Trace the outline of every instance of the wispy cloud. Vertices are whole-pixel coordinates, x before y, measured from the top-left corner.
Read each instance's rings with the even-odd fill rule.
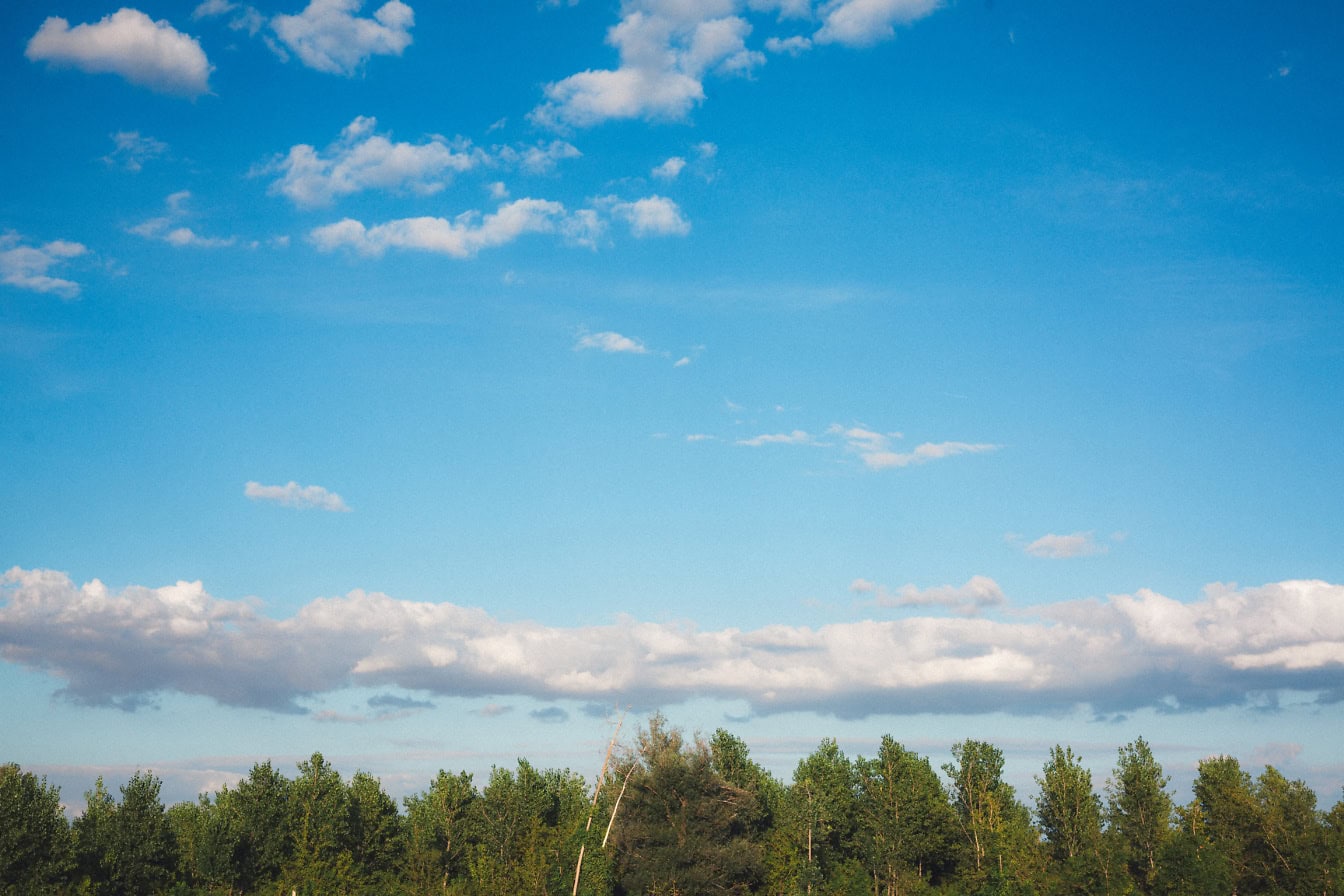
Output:
[[[332,492],[321,486],[314,485],[302,486],[292,480],[284,485],[264,485],[256,481],[250,481],[245,484],[244,493],[246,497],[255,501],[271,502],[294,508],[314,508],[334,512],[349,512],[349,508],[339,494]]]
[[[961,615],[972,616],[987,608],[1006,605],[1006,597],[997,582],[986,576],[976,575],[960,586],[945,585],[922,589],[910,583],[893,590],[867,579],[857,579],[849,586],[852,592],[864,596],[877,606],[898,608],[917,607],[943,607]]]
[[[120,131],[111,135],[114,145],[114,150],[102,159],[106,164],[133,172],[141,171],[145,163],[152,159],[159,158],[168,152],[168,145],[154,138],[142,135],[137,131]]]
[[[1078,532],[1064,535],[1050,533],[1042,536],[1029,543],[1023,548],[1026,553],[1036,557],[1052,559],[1064,559],[1088,556],[1107,552],[1107,547],[1096,542],[1093,532]]]
[[[766,433],[747,438],[737,440],[736,444],[748,447],[760,447],[768,445],[822,445],[810,434],[803,430],[794,430],[786,433]]]
[[[112,591],[96,579],[78,587],[62,572],[12,568],[0,583],[0,655],[10,662],[46,672],[65,682],[64,695],[81,702],[135,707],[161,691],[202,695],[228,705],[300,711],[300,699],[354,685],[453,696],[496,695],[652,706],[703,697],[748,701],[755,712],[802,710],[851,716],[895,712],[1047,712],[1083,705],[1108,713],[1156,706],[1168,712],[1244,703],[1284,689],[1317,694],[1322,701],[1338,700],[1344,660],[1344,586],[1320,581],[1284,581],[1251,588],[1214,584],[1186,603],[1152,591],[1020,608],[1007,620],[920,615],[809,627],[773,625],[757,629],[702,630],[685,623],[650,623],[625,617],[609,625],[571,628],[497,619],[482,610],[445,603],[410,602],[363,591],[314,600],[286,619],[269,619],[252,602],[216,600],[199,581]],[[891,593],[904,607],[961,606],[967,598],[995,603],[998,587],[974,577],[964,585]]]
[[[46,19],[26,46],[25,54],[29,60],[71,66],[87,73],[109,73],[118,75],[132,83],[161,93],[193,97],[209,92],[208,78],[213,69],[199,43],[164,20],[155,21],[139,10],[123,8],[96,23],[71,26],[66,19],[52,16]]]
[[[358,72],[370,57],[377,55],[399,56],[412,43],[411,30],[415,24],[412,7],[397,0],[383,4],[369,18],[355,15],[363,7],[363,0],[311,0],[301,13],[294,15],[278,15],[271,19],[270,26],[281,44],[296,55],[305,66],[322,72],[349,76]]]
[[[921,443],[909,452],[901,452],[891,449],[892,440],[903,438],[901,433],[880,433],[861,427],[847,427],[832,425],[828,431],[845,439],[850,450],[859,455],[864,464],[872,470],[907,467],[962,454],[976,454],[998,450],[1001,446],[990,443],[970,443],[955,441]]]
[[[24,290],[55,295],[64,299],[76,299],[82,290],[76,281],[50,276],[49,271],[69,260],[85,254],[88,249],[80,243],[58,239],[38,246],[26,244],[23,237],[13,231],[0,233],[0,282]]]
[[[128,228],[129,232],[147,239],[164,242],[177,248],[218,248],[231,246],[236,243],[236,237],[204,237],[179,222],[188,215],[187,206],[192,194],[184,190],[170,195],[165,199],[166,214],[148,220]]]
[[[574,347],[576,351],[583,350],[597,350],[608,353],[648,354],[648,349],[642,342],[613,331],[604,331],[596,333],[581,333]]]

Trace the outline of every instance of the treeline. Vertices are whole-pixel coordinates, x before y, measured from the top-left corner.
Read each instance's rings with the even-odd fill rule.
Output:
[[[440,771],[427,789],[396,804],[375,777],[360,771],[346,781],[319,752],[300,764],[293,779],[262,762],[234,786],[165,808],[156,776],[137,772],[114,797],[99,778],[72,824],[66,820],[57,788],[12,764],[0,766],[0,893],[116,896],[219,894],[431,896],[669,896],[729,894],[775,896],[1045,896],[1080,894],[1103,896],[1344,896],[1344,800],[1323,812],[1310,788],[1267,767],[1255,778],[1232,756],[1201,761],[1189,803],[1177,803],[1162,768],[1142,738],[1120,749],[1113,772],[1099,789],[1071,748],[1054,747],[1028,803],[1003,780],[1003,754],[994,745],[970,739],[956,744],[941,774],[924,758],[885,736],[875,756],[849,758],[828,738],[799,763],[786,784],[751,759],[744,741],[721,729],[708,739],[687,737],[655,715],[630,748],[613,759],[596,791],[572,771],[538,770],[523,759],[512,769],[495,768],[482,788],[468,774]]]

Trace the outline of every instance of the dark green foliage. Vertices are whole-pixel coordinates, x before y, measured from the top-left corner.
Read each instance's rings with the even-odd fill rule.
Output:
[[[177,864],[175,842],[165,809],[160,799],[161,781],[151,773],[136,773],[121,789],[122,799],[111,815],[110,833],[106,841],[105,866],[108,871],[105,892],[120,896],[146,896],[166,892],[173,882]]]
[[[762,874],[760,852],[741,822],[754,811],[755,799],[748,791],[727,782],[714,768],[710,747],[700,740],[688,744],[677,729],[669,728],[661,716],[654,716],[639,737],[636,753],[626,761],[634,765],[611,837],[616,857],[616,892],[624,894],[652,894],[749,893],[758,885]]]
[[[1162,769],[1142,739],[1122,747],[1102,805],[1087,769],[1069,747],[1056,746],[1036,780],[1033,815],[1004,780],[1004,754],[988,743],[968,739],[953,746],[945,784],[928,760],[884,736],[875,757],[849,760],[831,738],[798,763],[790,784],[783,784],[753,760],[744,741],[720,728],[710,740],[690,739],[655,715],[633,748],[615,760],[597,793],[570,771],[539,770],[522,758],[514,769],[495,769],[480,791],[469,774],[440,771],[425,791],[405,799],[403,813],[370,773],[357,772],[347,781],[319,752],[300,764],[292,781],[263,762],[234,786],[164,809],[156,776],[138,772],[121,788],[118,802],[98,778],[74,824],[66,824],[56,789],[14,765],[0,765],[0,896],[289,896],[571,896],[582,848],[577,894],[591,896],[1344,896],[1344,801],[1322,813],[1310,788],[1269,766],[1254,780],[1233,757],[1219,756],[1201,762],[1189,804],[1175,808]]]
[[[69,825],[61,809],[58,789],[47,785],[46,780],[24,772],[15,764],[0,765],[0,893],[4,896],[23,896],[56,893],[74,868],[74,856]]]
[[[320,753],[314,753],[310,759],[298,764],[298,775],[290,787],[289,818],[291,853],[281,873],[281,881],[300,896],[335,896],[356,891],[356,879],[351,844],[349,793],[340,775]]]
[[[253,765],[247,778],[239,781],[237,788],[220,801],[220,809],[229,816],[238,838],[236,858],[237,884],[243,892],[252,892],[278,879],[282,868],[291,855],[290,818],[289,804],[292,784],[268,761]]]

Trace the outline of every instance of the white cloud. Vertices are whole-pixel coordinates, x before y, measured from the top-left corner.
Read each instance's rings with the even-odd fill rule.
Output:
[[[573,145],[562,140],[553,140],[548,143],[539,143],[532,146],[518,147],[503,146],[494,148],[494,159],[502,164],[520,168],[527,172],[537,174],[548,173],[554,170],[558,162],[579,157],[583,154]]]
[[[911,451],[903,453],[892,450],[890,440],[903,438],[901,433],[879,433],[860,427],[848,428],[833,424],[827,432],[842,436],[846,441],[850,450],[858,454],[866,466],[874,470],[906,467],[961,454],[990,452],[999,449],[1000,445],[985,443],[945,442],[920,444]]]
[[[266,23],[266,17],[253,6],[242,6],[229,0],[206,0],[196,7],[191,15],[193,20],[206,19],[229,15],[228,27],[235,31],[245,31],[251,36],[255,36]]]
[[[1088,556],[1106,552],[1106,546],[1097,543],[1092,532],[1079,532],[1065,535],[1045,534],[1024,547],[1025,552],[1033,556],[1051,559],[1063,559]]]
[[[190,228],[177,223],[188,214],[186,206],[192,195],[189,191],[179,191],[166,197],[167,214],[150,219],[128,228],[129,232],[147,239],[165,242],[177,248],[219,248],[234,245],[237,241],[235,237],[206,237],[198,234]]]
[[[594,349],[609,353],[647,354],[648,350],[641,341],[610,331],[595,333],[585,333],[581,335],[574,346],[575,350],[589,350]]]
[[[612,119],[681,119],[704,98],[703,79],[708,73],[748,74],[764,62],[763,54],[746,48],[745,39],[752,27],[738,14],[738,0],[624,0],[620,21],[607,32],[607,43],[617,49],[620,62],[616,69],[582,71],[544,87],[546,101],[530,114],[534,122],[549,127],[587,127]]]
[[[678,156],[674,156],[669,158],[662,163],[652,169],[651,175],[656,178],[670,180],[676,179],[686,165],[686,160]]]
[[[634,236],[641,238],[646,236],[687,235],[692,227],[675,201],[655,195],[629,202],[617,200],[613,197],[607,197],[601,202],[608,207],[612,215],[628,223]]]
[[[368,228],[362,223],[350,218],[314,229],[309,236],[320,251],[331,251],[345,247],[364,255],[377,256],[392,248],[419,250],[462,258],[472,257],[482,249],[504,245],[527,233],[555,231],[566,212],[561,203],[522,197],[481,218],[478,212],[466,212],[452,221],[436,217],[420,217],[394,220]]]
[[[271,28],[282,43],[296,54],[306,66],[330,74],[353,75],[372,55],[400,55],[412,42],[410,31],[414,24],[413,8],[397,0],[391,0],[378,8],[370,18],[355,15],[363,5],[362,0],[312,0],[298,15],[277,15],[271,21]]]
[[[376,118],[359,116],[343,129],[339,138],[320,152],[308,144],[294,145],[286,155],[261,168],[260,172],[280,172],[280,177],[271,184],[271,192],[285,196],[301,207],[325,206],[341,197],[370,189],[379,189],[427,195],[443,190],[454,174],[474,169],[485,160],[484,154],[463,140],[453,145],[437,134],[422,143],[392,142],[388,137],[376,132]]]
[[[942,5],[940,0],[832,0],[821,7],[822,25],[815,35],[815,41],[822,43],[838,43],[851,46],[868,46],[894,37],[895,25],[907,25],[932,13]]]
[[[153,21],[144,13],[134,9],[123,8],[95,23],[72,26],[61,17],[48,17],[27,45],[25,54],[29,60],[72,66],[88,73],[110,73],[118,75],[130,82],[166,94],[194,97],[209,91],[208,78],[213,68],[196,39],[176,30],[167,21]]]
[[[568,628],[497,619],[482,610],[445,603],[412,602],[361,591],[312,601],[288,619],[269,619],[253,602],[217,600],[198,581],[113,591],[97,580],[78,587],[62,572],[13,568],[0,577],[0,657],[65,681],[64,694],[82,702],[133,707],[162,692],[196,693],[229,705],[300,711],[298,699],[350,686],[403,688],[432,695],[518,697],[659,705],[701,697],[747,701],[756,712],[804,710],[850,716],[899,712],[1049,712],[1085,705],[1103,713],[1157,706],[1168,712],[1241,704],[1281,689],[1317,694],[1323,702],[1338,698],[1344,662],[1344,586],[1318,581],[1287,581],[1251,588],[1212,584],[1199,599],[1184,603],[1143,589],[1131,595],[1022,608],[1008,621],[918,614],[895,620],[862,620],[813,628],[780,624],[754,629],[703,630],[686,623],[650,623],[624,617],[608,625]],[[974,579],[963,586],[912,592],[909,608],[962,594],[995,596],[996,588]],[[881,587],[860,581],[858,591],[871,594]]]
[[[154,138],[142,135],[136,131],[121,131],[111,135],[114,145],[114,150],[102,159],[107,164],[134,172],[141,171],[145,162],[166,154],[168,150],[168,145]]]
[[[316,485],[302,486],[292,480],[284,485],[264,485],[255,481],[250,481],[245,484],[244,495],[252,500],[278,503],[284,506],[298,508],[314,508],[332,512],[349,512],[349,508],[340,495]]]
[[[986,608],[1005,605],[1007,601],[999,585],[989,577],[976,575],[960,586],[945,585],[922,589],[910,583],[893,590],[865,579],[856,579],[850,586],[851,591],[859,594],[872,595],[871,600],[876,606],[902,608],[911,607],[943,607],[962,615],[971,616]]]
[[[63,240],[52,241],[39,246],[26,245],[19,234],[12,232],[0,233],[0,282],[10,286],[35,292],[52,294],[65,299],[74,299],[80,294],[80,285],[71,280],[50,276],[49,271],[69,259],[79,257],[88,251],[81,243]]]
[[[767,445],[816,445],[823,444],[818,442],[808,433],[802,430],[794,430],[787,433],[771,433],[758,435],[750,438],[737,440],[735,444],[750,447],[759,447]]]
[[[812,41],[805,36],[795,35],[782,39],[773,37],[766,39],[765,46],[767,51],[776,54],[786,54],[796,57],[812,48]]]

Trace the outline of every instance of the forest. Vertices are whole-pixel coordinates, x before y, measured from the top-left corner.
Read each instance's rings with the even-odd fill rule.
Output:
[[[699,896],[703,894],[782,896],[956,896],[1087,894],[1158,896],[1344,896],[1344,799],[1325,810],[1310,787],[1267,766],[1255,777],[1230,755],[1202,760],[1188,802],[1178,800],[1157,758],[1142,738],[1120,748],[1111,774],[1099,786],[1071,747],[1054,746],[1028,797],[1003,781],[1003,752],[988,742],[962,740],[940,770],[887,735],[872,758],[848,757],[828,738],[800,762],[786,783],[754,762],[744,741],[721,728],[710,737],[688,736],[655,714],[629,746],[612,749],[594,786],[573,771],[539,770],[521,758],[515,768],[495,768],[481,787],[468,773],[440,771],[426,789],[395,803],[374,776],[360,770],[346,781],[319,752],[299,763],[292,778],[268,762],[256,763],[244,779],[195,801],[165,806],[153,772],[137,772],[114,795],[100,777],[84,795],[83,809],[69,821],[57,788],[13,763],[0,766],[0,892],[20,894],[362,896]]]

